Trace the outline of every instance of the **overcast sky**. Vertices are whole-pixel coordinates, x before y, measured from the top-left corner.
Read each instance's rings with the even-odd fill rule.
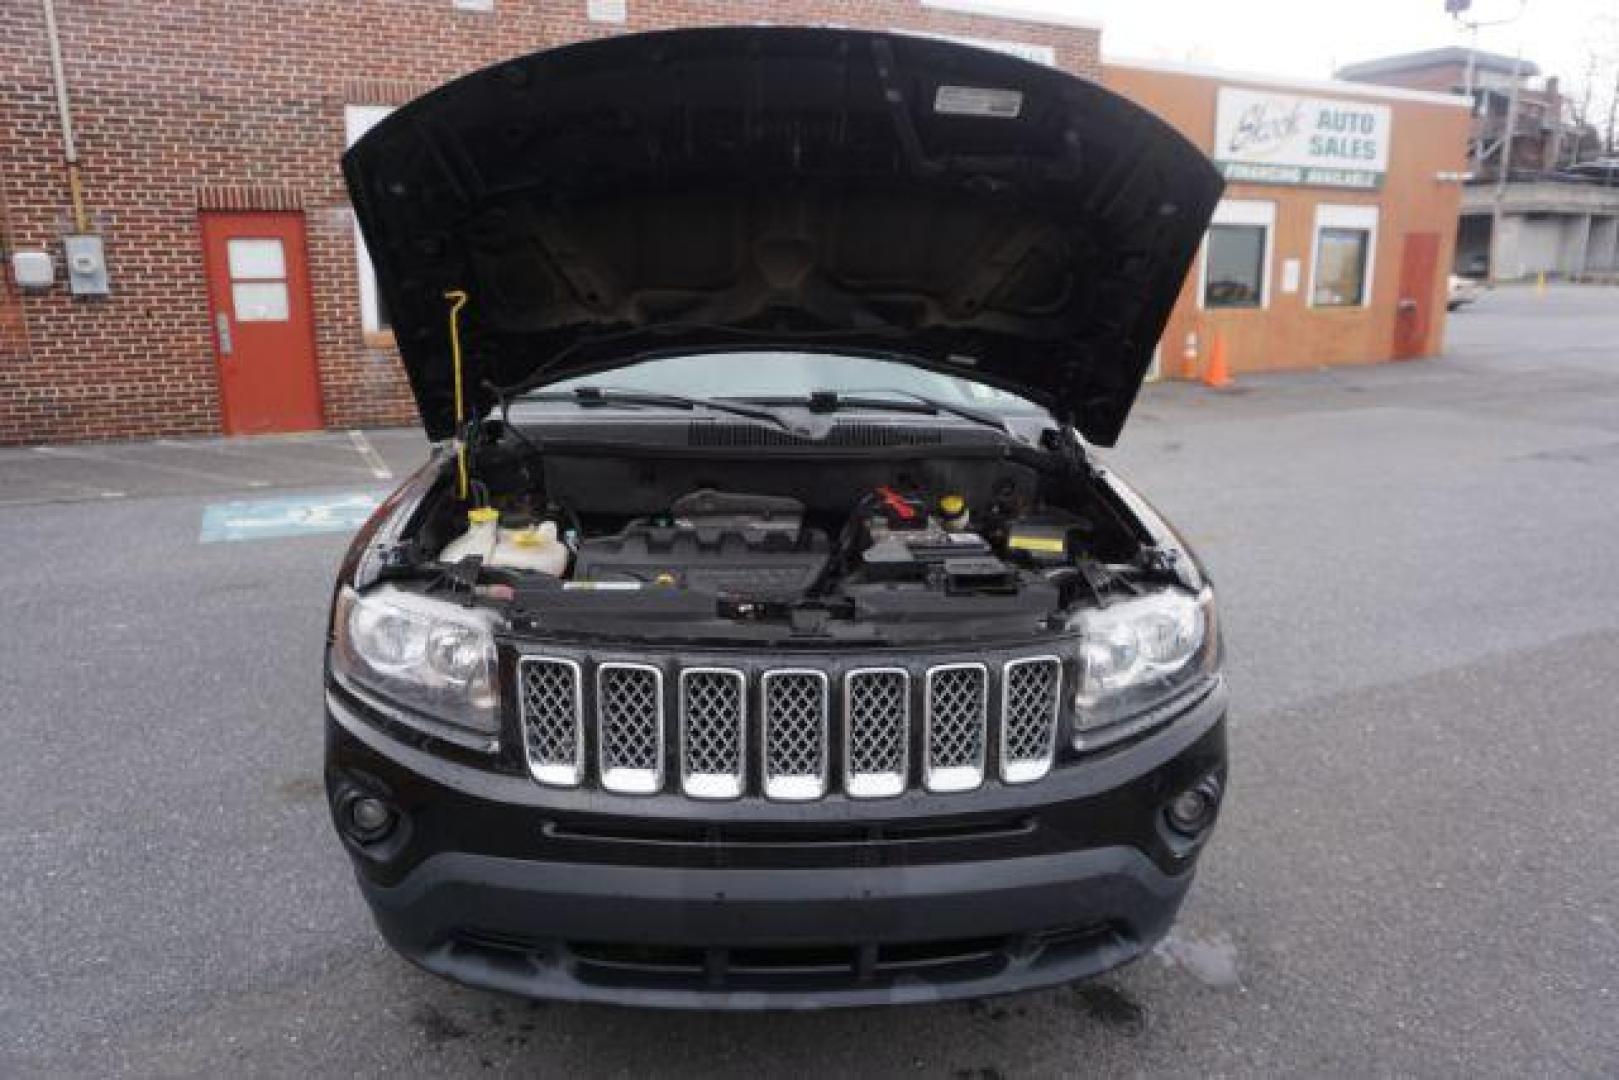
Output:
[[[1137,0],[1007,0],[1016,6],[1076,14],[1102,22],[1105,56],[1191,61],[1227,68],[1296,77],[1328,78],[1336,66],[1392,53],[1467,43],[1467,38],[1445,12],[1442,0]],[[1548,74],[1562,74],[1565,83],[1580,81],[1594,24],[1602,17],[1619,23],[1619,0],[1526,0],[1521,18],[1504,26],[1483,28],[1478,47],[1512,56],[1521,41],[1525,56]],[[1511,17],[1521,8],[1517,0],[1473,0],[1474,15],[1481,20]],[[1613,25],[1604,37],[1619,52],[1619,25]]]

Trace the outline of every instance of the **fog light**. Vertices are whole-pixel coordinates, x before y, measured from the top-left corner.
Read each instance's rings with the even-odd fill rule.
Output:
[[[366,843],[382,838],[391,828],[394,821],[394,814],[385,802],[370,796],[359,796],[348,803],[348,816],[352,832],[356,839]]]
[[[1220,783],[1215,777],[1207,777],[1196,785],[1180,793],[1169,802],[1166,811],[1166,816],[1171,827],[1183,835],[1194,836],[1208,827],[1212,823],[1219,801]]]

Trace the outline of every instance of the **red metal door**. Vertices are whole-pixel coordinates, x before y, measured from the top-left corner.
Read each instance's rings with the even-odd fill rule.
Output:
[[[1437,232],[1408,233],[1404,240],[1393,346],[1394,359],[1409,359],[1427,355],[1429,334],[1436,304],[1440,302],[1436,275],[1440,236]]]
[[[317,429],[323,425],[315,354],[302,214],[295,213],[207,213],[201,219],[214,346],[219,375],[223,426],[228,435]]]

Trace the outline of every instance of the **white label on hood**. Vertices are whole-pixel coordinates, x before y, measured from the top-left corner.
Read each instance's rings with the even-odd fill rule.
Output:
[[[937,88],[935,100],[935,112],[944,114],[1015,119],[1020,115],[1023,98],[1021,91],[1003,89],[942,85]]]

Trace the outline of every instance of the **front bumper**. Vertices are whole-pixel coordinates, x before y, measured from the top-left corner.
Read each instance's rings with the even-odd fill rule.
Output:
[[[386,841],[363,846],[345,834],[362,890],[388,943],[426,970],[475,985],[531,996],[676,1008],[806,1008],[921,1002],[1024,990],[1094,975],[1139,956],[1166,933],[1190,885],[1197,855],[1208,832],[1190,841],[1167,827],[1162,808],[1176,794],[1225,769],[1225,690],[1218,686],[1173,723],[1129,744],[1060,768],[1036,784],[869,802],[835,799],[787,808],[764,803],[696,804],[677,798],[560,798],[523,778],[473,767],[398,742],[368,723],[357,703],[329,693],[327,782],[335,808],[358,787],[387,801],[401,817]]]

